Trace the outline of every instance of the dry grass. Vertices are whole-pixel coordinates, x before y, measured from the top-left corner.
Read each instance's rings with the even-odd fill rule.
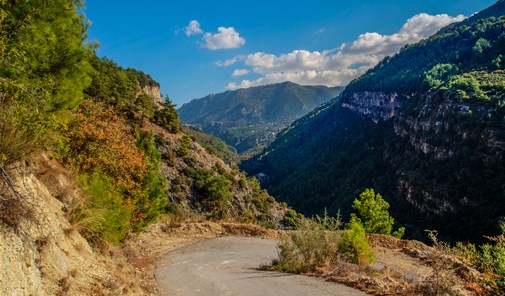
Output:
[[[101,236],[99,235],[101,224],[104,220],[102,215],[91,209],[85,207],[83,201],[77,202],[67,207],[65,212],[65,216],[70,225],[70,228],[65,229],[66,233],[78,232],[89,241],[97,240],[96,239]]]

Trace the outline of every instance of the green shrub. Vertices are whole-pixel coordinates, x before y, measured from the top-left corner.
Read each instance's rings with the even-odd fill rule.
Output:
[[[220,175],[215,175],[215,172],[203,169],[194,169],[187,166],[184,171],[185,175],[192,181],[192,186],[196,193],[198,202],[202,206],[204,211],[208,213],[208,218],[214,220],[222,220],[229,217],[229,207],[228,202],[231,197],[231,190],[232,182],[224,176]]]
[[[114,191],[114,186],[112,186],[112,180],[100,173],[95,173],[92,175],[84,175],[83,181],[88,200],[85,206],[90,216],[95,217],[89,220],[99,221],[98,230],[94,233],[84,233],[84,235],[89,241],[94,242],[98,241],[102,239],[110,243],[118,245],[123,240],[130,230],[130,219],[132,214],[131,205],[128,205],[128,202],[123,200],[120,194]]]
[[[4,166],[27,158],[31,153],[49,149],[52,144],[58,127],[65,119],[64,112],[78,105],[84,95],[83,91],[90,82],[89,75],[90,70],[88,59],[89,51],[84,43],[86,32],[84,18],[76,12],[83,7],[79,1],[57,0],[51,2],[25,1],[21,3],[9,1],[0,1],[0,152],[0,166]]]
[[[32,153],[40,149],[45,146],[40,140],[41,134],[27,128],[22,116],[20,114],[20,109],[14,105],[10,105],[0,104],[0,133],[1,137],[0,146],[0,166],[4,168],[12,164],[28,157]]]
[[[458,66],[451,64],[438,64],[434,66],[430,69],[430,70],[424,73],[424,80],[426,84],[427,84],[429,88],[435,88],[443,84],[446,78],[453,74],[458,70]]]
[[[343,225],[338,214],[336,217],[330,217],[325,213],[322,217],[316,216],[316,219],[302,219],[299,223],[298,230],[290,232],[281,236],[279,245],[280,253],[280,260],[275,263],[273,267],[284,271],[296,273],[316,271],[316,269],[328,267],[338,264],[341,260],[359,264],[363,266],[370,264],[375,260],[375,255],[367,240],[363,226],[354,219],[347,225],[349,229],[342,232],[340,228]]]
[[[505,295],[505,219],[500,223],[502,234],[499,236],[491,238],[493,242],[489,244],[484,244],[478,249],[475,245],[471,244],[458,243],[453,250],[454,252],[481,272],[481,277],[473,279],[478,284],[479,284],[485,295]]]
[[[353,221],[362,225],[366,233],[373,233],[390,235],[393,228],[394,218],[390,216],[388,211],[389,207],[389,203],[383,199],[380,194],[375,194],[374,189],[365,189],[360,195],[359,199],[355,199],[352,207],[358,212],[352,215],[351,222]],[[404,228],[402,227],[395,231],[392,235],[398,238],[402,237],[404,233]]]
[[[176,153],[177,156],[182,157],[187,156],[189,152],[189,148],[191,141],[189,136],[185,134],[184,134],[181,140],[181,143]]]
[[[341,255],[347,260],[351,262],[356,263],[362,266],[365,266],[374,262],[375,260],[375,254],[370,246],[366,237],[365,230],[361,222],[360,222],[353,216],[347,226],[348,230],[345,231],[338,243],[338,250]]]
[[[152,99],[147,95],[145,94],[141,94],[136,98],[135,103],[136,108],[142,113],[142,115],[149,119],[153,118],[155,114],[155,110]]]
[[[180,128],[180,121],[176,109],[176,105],[171,102],[170,98],[166,95],[165,101],[161,110],[155,111],[154,116],[154,122],[168,130],[169,132],[174,133],[178,132]]]
[[[144,177],[142,181],[142,193],[137,195],[134,200],[135,201],[134,224],[136,232],[140,230],[155,220],[158,216],[164,212],[168,201],[166,194],[168,187],[168,182],[165,176],[161,176],[161,153],[157,150],[155,140],[154,134],[151,132],[146,134],[139,136],[137,144],[138,148],[142,150],[147,161],[148,172]]]
[[[293,229],[298,229],[303,221],[304,217],[301,213],[297,213],[294,209],[289,209],[285,214],[282,220],[283,223],[287,226]]]

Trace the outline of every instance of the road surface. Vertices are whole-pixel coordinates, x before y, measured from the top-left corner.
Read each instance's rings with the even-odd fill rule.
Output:
[[[196,296],[200,295],[211,296],[267,296],[271,295],[280,296],[325,296],[329,295],[358,296],[367,294],[340,284],[328,282],[318,278],[274,272],[258,271],[259,265],[270,263],[272,259],[278,258],[276,245],[277,241],[254,238],[232,237],[223,237],[200,242],[196,244],[175,250],[167,254],[158,262],[155,274],[158,280],[161,293],[168,296]]]

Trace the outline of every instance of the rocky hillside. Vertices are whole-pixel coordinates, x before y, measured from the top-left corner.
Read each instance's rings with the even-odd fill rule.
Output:
[[[461,23],[449,26],[430,38],[406,47],[397,55],[384,59],[379,65],[351,83],[339,98],[292,124],[260,156],[242,165],[251,173],[265,172],[271,179],[266,188],[275,196],[307,214],[320,213],[325,207],[334,213],[340,208],[344,214],[348,213],[353,199],[365,188],[372,187],[383,193],[392,206],[393,216],[407,228],[407,236],[424,238],[423,229],[436,229],[444,239],[483,241],[483,235],[497,234],[499,218],[505,216],[505,192],[502,184],[505,179],[505,71],[505,16],[505,1],[498,1],[495,5]]]
[[[338,95],[342,91],[341,87],[330,88],[323,86],[303,86],[288,82],[224,92],[219,94],[212,94],[203,98],[197,99],[183,105],[178,111],[182,120],[187,123],[201,127],[204,131],[222,139],[228,144],[236,148],[239,153],[255,148],[262,147],[270,143],[278,132],[296,119],[306,114],[321,104]]]

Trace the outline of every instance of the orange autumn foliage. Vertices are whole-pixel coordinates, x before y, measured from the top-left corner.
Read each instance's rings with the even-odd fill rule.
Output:
[[[113,179],[120,190],[131,196],[142,190],[142,180],[148,170],[143,152],[137,148],[134,134],[131,128],[123,118],[119,117],[112,107],[107,107],[102,103],[86,100],[78,109],[72,112],[72,119],[65,134],[68,140],[68,152],[64,160],[81,173],[90,173],[96,171],[100,171]]]

